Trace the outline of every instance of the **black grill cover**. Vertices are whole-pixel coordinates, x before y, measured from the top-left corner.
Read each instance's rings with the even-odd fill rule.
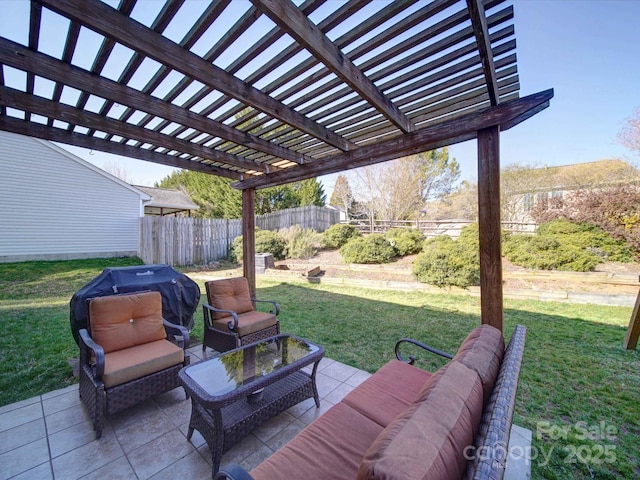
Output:
[[[184,326],[191,330],[194,322],[193,315],[198,305],[200,297],[200,288],[195,282],[185,275],[164,264],[158,264],[104,269],[102,273],[75,293],[70,301],[70,325],[75,341],[79,344],[78,335],[79,329],[86,328],[88,315],[87,306],[87,300],[91,298],[138,291],[149,290],[161,292],[163,301],[163,317],[172,323]]]

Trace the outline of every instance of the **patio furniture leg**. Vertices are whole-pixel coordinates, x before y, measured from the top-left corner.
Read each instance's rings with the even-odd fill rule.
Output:
[[[318,409],[320,406],[320,401],[316,383],[316,374],[319,363],[319,361],[314,363],[311,378],[312,376],[312,381],[313,393],[316,406]]]

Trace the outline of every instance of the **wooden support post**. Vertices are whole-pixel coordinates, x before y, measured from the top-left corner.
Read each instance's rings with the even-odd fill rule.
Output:
[[[499,139],[500,132],[499,125],[478,131],[478,204],[479,226],[480,270],[481,309],[481,324],[489,324],[503,331],[502,263],[501,256],[500,190],[500,172]]]
[[[255,299],[256,289],[255,252],[255,189],[249,188],[242,191],[242,223],[243,245],[243,275],[248,279],[250,294]]]
[[[637,343],[640,336],[640,293],[639,291],[635,304],[630,320],[630,321],[625,337],[623,347],[628,350],[633,350],[637,348]]]

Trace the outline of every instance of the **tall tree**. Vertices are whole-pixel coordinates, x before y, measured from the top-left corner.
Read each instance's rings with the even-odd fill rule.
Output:
[[[240,191],[231,187],[232,180],[221,177],[193,171],[181,170],[169,175],[156,184],[157,187],[179,189],[187,193],[200,208],[194,215],[201,218],[240,218],[242,214],[242,196]],[[279,210],[307,205],[314,205],[323,206],[325,198],[322,184],[315,179],[310,179],[301,182],[258,190],[256,194],[255,208],[258,215],[269,213]]]
[[[351,216],[355,201],[352,191],[347,178],[345,175],[340,174],[335,181],[334,188],[329,203],[345,212],[348,218]]]
[[[130,184],[134,184],[135,182],[133,178],[130,174],[126,168],[119,164],[114,161],[106,161],[103,165],[102,169],[107,172],[125,182]]]
[[[298,206],[306,206],[310,205],[321,206],[325,206],[326,202],[326,196],[323,185],[315,178],[309,179],[294,183],[292,187],[298,199]]]
[[[442,197],[451,193],[453,186],[460,176],[460,166],[455,158],[450,159],[448,148],[445,148],[433,150],[415,155],[415,161],[418,163],[421,175],[420,182],[421,180],[422,197],[425,203]]]
[[[157,187],[179,189],[188,194],[194,202],[200,206],[199,210],[194,212],[194,216],[202,218],[238,218],[242,216],[241,197],[241,192],[230,186],[231,180],[216,176],[203,173],[185,170],[181,170],[172,173],[155,184]]]
[[[356,194],[360,205],[368,207],[369,215],[373,214],[377,219],[392,220],[407,220],[417,218],[424,209],[427,201],[439,198],[449,193],[460,174],[460,168],[457,160],[449,158],[448,148],[432,151],[362,168],[357,171]]]
[[[430,203],[427,208],[426,217],[433,220],[449,220],[454,219],[469,220],[473,221],[477,220],[478,210],[478,191],[477,184],[463,180],[457,188],[449,194],[444,196],[440,199]]]
[[[635,109],[633,114],[630,117],[626,119],[626,123],[618,136],[621,143],[628,148],[640,154],[640,106]]]

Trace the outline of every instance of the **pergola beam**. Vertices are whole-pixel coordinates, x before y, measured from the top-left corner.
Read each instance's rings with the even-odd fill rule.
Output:
[[[468,10],[482,63],[485,78],[490,101],[493,106],[498,105],[499,101],[499,95],[494,62],[484,5],[482,0],[467,0]]]
[[[553,96],[553,90],[551,89],[508,102],[428,127],[388,140],[362,147],[352,152],[340,153],[322,160],[317,160],[312,163],[298,166],[294,170],[285,168],[279,172],[258,176],[233,184],[237,189],[254,188],[264,188],[284,183],[302,180],[317,176],[365,166],[417,153],[442,146],[457,143],[477,137],[477,131],[512,121],[521,117],[531,110],[535,110],[548,103]]]
[[[190,142],[152,130],[125,123],[84,110],[79,109],[5,87],[0,87],[0,105],[28,112],[36,113],[45,117],[57,119],[61,121],[120,136],[127,139],[134,139],[141,142],[187,154],[205,159],[248,170],[267,171],[266,165],[255,163],[196,143]]]
[[[325,64],[332,72],[346,83],[363,98],[405,133],[414,131],[415,127],[411,122],[390,99],[386,97],[364,73],[315,25],[289,0],[251,0],[253,4],[263,12],[284,31],[296,39],[298,43],[314,54],[315,58]]]
[[[32,51],[14,42],[0,37],[0,63],[30,72],[58,83],[68,85],[87,93],[119,103],[138,110],[188,126],[192,128],[274,156],[297,163],[303,163],[311,160],[303,155],[263,139],[173,104],[114,81],[88,72],[82,69],[44,54]],[[253,170],[266,171],[264,166],[254,161]]]
[[[117,142],[105,140],[96,137],[92,137],[63,129],[3,116],[0,116],[0,130],[6,131],[41,139],[124,156],[134,159],[144,160],[172,167],[180,168],[220,176],[237,180],[243,178],[240,172],[218,167],[200,162],[193,162],[189,160],[148,149],[140,148]]]
[[[204,84],[268,114],[341,150],[346,151],[356,149],[356,145],[269,96],[253,86],[246,83],[213,64],[206,61],[160,34],[151,30],[127,16],[121,14],[103,2],[96,0],[38,0],[44,6],[93,30],[180,72]]]

